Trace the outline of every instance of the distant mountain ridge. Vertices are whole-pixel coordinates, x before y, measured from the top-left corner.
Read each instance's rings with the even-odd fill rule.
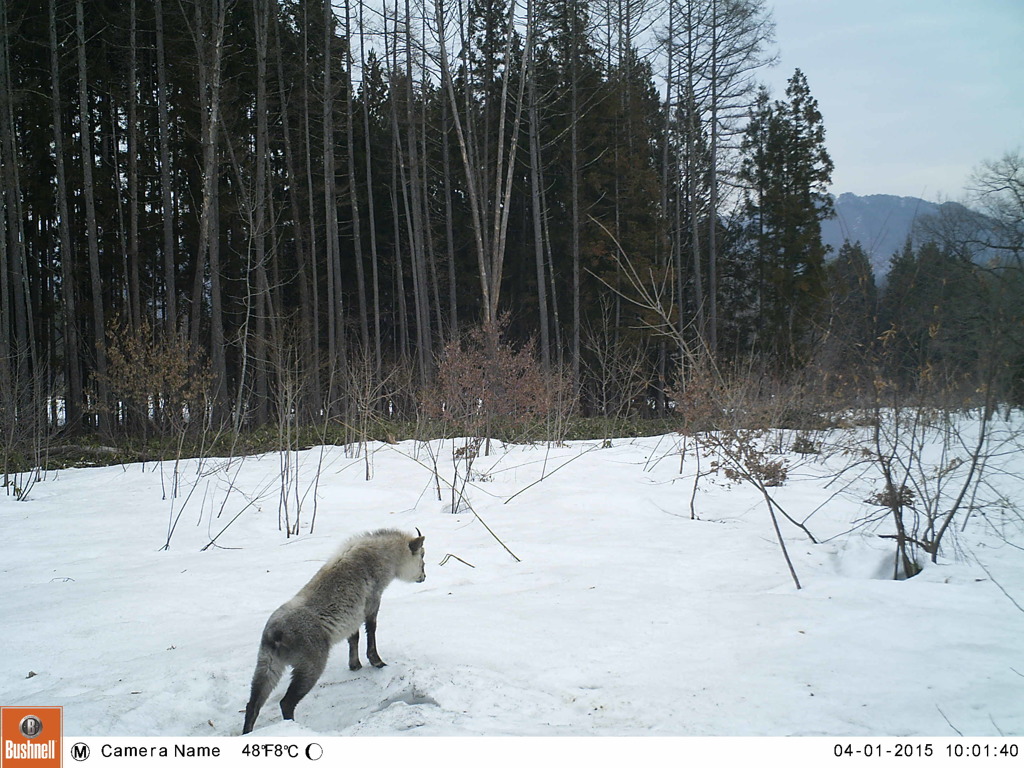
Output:
[[[850,193],[844,193],[834,198],[836,216],[821,223],[822,241],[833,249],[830,255],[834,257],[845,240],[860,242],[871,262],[877,278],[882,278],[888,273],[892,256],[903,248],[909,235],[913,239],[915,222],[924,216],[936,215],[944,206],[960,206],[955,202],[935,203],[912,197],[903,197],[883,194],[863,196]]]

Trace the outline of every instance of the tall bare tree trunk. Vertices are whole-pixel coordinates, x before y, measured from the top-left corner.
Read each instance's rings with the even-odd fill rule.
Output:
[[[3,202],[0,206],[0,416],[3,420],[0,424],[5,430],[12,426],[16,410],[14,402],[14,386],[10,339],[11,319],[8,243],[12,239],[14,223],[8,219],[17,187],[9,177],[16,169],[16,164],[8,153],[9,145],[8,132],[11,128],[9,117],[12,113],[10,105],[13,97],[9,72],[9,44],[11,33],[7,18],[7,3],[0,3],[0,158],[0,193],[3,197]]]
[[[62,106],[59,69],[58,41],[56,29],[56,0],[49,0],[49,26],[51,77],[51,98],[55,162],[57,181],[58,227],[61,267],[61,296],[63,300],[64,359],[67,388],[65,395],[65,422],[67,430],[74,431],[79,428],[84,404],[75,287],[67,192],[66,172],[64,158],[64,141],[61,111]]]
[[[665,83],[666,93],[664,105],[665,118],[663,128],[661,183],[661,208],[665,223],[667,251],[664,256],[664,265],[675,268],[674,249],[675,236],[673,231],[670,200],[677,195],[670,195],[670,189],[678,187],[677,178],[671,172],[672,157],[670,151],[672,140],[673,89],[675,76],[675,54],[676,50],[675,37],[675,2],[668,1],[668,21],[666,45],[666,72]],[[674,299],[676,305],[681,307],[681,281],[677,278]]]
[[[137,0],[130,0],[129,15],[129,76],[128,105],[128,203],[129,207],[128,264],[128,291],[132,328],[139,329],[142,323],[142,308],[139,259],[140,255],[139,238],[139,172],[138,163],[140,151],[138,109],[138,54],[137,33],[138,25]]]
[[[107,363],[102,282],[99,259],[98,231],[96,213],[93,177],[93,157],[89,108],[83,0],[76,0],[76,32],[78,43],[79,105],[83,172],[83,194],[85,205],[92,303],[92,312],[96,352],[97,390],[101,409],[107,405],[108,398],[106,377]]]
[[[169,142],[170,120],[169,116],[164,27],[163,0],[155,0],[156,44],[158,118],[160,165],[160,182],[162,197],[163,250],[165,304],[165,325],[168,336],[177,333],[177,321],[175,248],[173,191]],[[202,62],[199,70],[203,69]]]
[[[449,312],[447,338],[449,340],[457,338],[459,325],[458,318],[457,276],[455,259],[453,210],[450,147],[451,128],[449,111],[450,107],[448,99],[441,95],[442,122],[441,131],[443,188],[444,192],[446,257],[449,285]]]
[[[385,31],[384,39],[385,59],[389,66],[391,77],[389,97],[392,141],[391,167],[392,171],[390,196],[393,219],[395,278],[395,294],[398,303],[397,316],[399,357],[406,358],[409,354],[410,342],[406,288],[403,263],[402,227],[400,223],[399,189],[404,199],[408,198],[408,189],[405,180],[402,140],[398,110],[396,81],[399,70],[398,49],[398,5],[396,0],[393,35],[389,36],[387,30],[387,6],[385,5],[384,21]]]
[[[580,299],[580,234],[581,236],[579,189],[580,182],[578,125],[579,117],[579,52],[577,48],[578,39],[575,33],[578,26],[576,16],[576,6],[573,1],[571,26],[574,31],[572,36],[570,70],[570,143],[571,227],[572,299],[571,371],[574,390],[578,395],[581,382],[580,325],[581,318]]]
[[[485,230],[483,204],[477,170],[476,148],[473,140],[467,94],[464,115],[460,110],[447,49],[447,18],[443,0],[436,0],[435,7],[438,43],[438,61],[440,68],[441,86],[448,94],[453,123],[457,137],[466,177],[467,187],[466,193],[470,207],[472,229],[477,257],[482,303],[485,314],[483,320],[485,324],[492,323],[494,319],[490,315],[491,304],[489,270],[489,256],[485,248],[484,237]],[[464,56],[468,55],[464,44],[463,48]],[[466,90],[470,89],[467,76]],[[462,66],[468,70],[465,59]]]
[[[685,108],[687,117],[685,138],[686,146],[686,181],[690,226],[692,271],[694,284],[693,289],[699,337],[703,340],[706,335],[706,325],[702,262],[703,255],[700,247],[699,196],[698,178],[701,162],[697,157],[698,137],[702,131],[702,126],[695,86],[695,81],[698,74],[697,47],[697,27],[699,22],[694,18],[694,6],[688,3],[685,13],[687,36],[685,80]]]
[[[364,93],[363,108],[364,148],[365,162],[365,180],[367,192],[368,222],[370,245],[371,277],[373,300],[374,352],[375,370],[380,374],[382,363],[381,315],[380,296],[379,267],[373,182],[371,141],[369,116],[370,112],[369,95]],[[359,0],[359,26],[360,70],[366,77],[365,46],[364,1]]]
[[[349,200],[351,209],[354,252],[356,271],[358,306],[360,325],[360,336],[364,355],[369,348],[369,323],[364,270],[361,219],[356,169],[353,101],[354,97],[352,42],[351,13],[350,0],[345,0],[345,33],[348,46],[345,59],[347,80],[346,87],[346,116],[347,172],[349,183]]]
[[[11,430],[26,416],[22,408],[31,402],[30,378],[32,351],[30,313],[28,298],[25,253],[24,220],[19,169],[19,157],[13,108],[14,93],[11,72],[10,40],[12,33],[6,13],[6,5],[0,3],[0,119],[0,179],[5,200],[0,238],[0,353],[0,383],[4,388],[0,395],[0,407],[5,410],[6,422],[3,426]],[[13,329],[13,349],[10,335]]]
[[[308,37],[309,19],[304,4],[303,29],[303,115],[304,157],[306,188],[308,231],[308,262],[307,281],[310,286],[311,309],[310,314],[312,321],[307,331],[310,337],[310,346],[312,351],[311,366],[313,373],[313,390],[312,397],[316,408],[321,409],[325,407],[323,387],[320,340],[320,293],[318,275],[318,262],[315,212],[317,208],[313,184],[312,133],[310,122],[310,111],[311,99],[309,88],[311,77],[308,61],[309,41]]]
[[[494,218],[493,253],[491,261],[491,307],[490,314],[492,321],[497,319],[507,241],[508,225],[512,207],[513,182],[518,164],[517,150],[523,110],[526,79],[527,56],[521,56],[518,78],[518,92],[512,97],[509,93],[509,87],[512,76],[513,53],[512,46],[516,30],[516,0],[510,0],[503,67],[504,74],[501,97],[495,182],[496,201]],[[514,117],[509,130],[511,134],[506,158],[506,118],[510,98],[514,99]],[[532,47],[533,25],[526,25],[525,47]]]
[[[209,244],[211,237],[211,214],[213,181],[216,174],[217,142],[219,110],[220,50],[222,46],[223,24],[218,25],[218,7],[223,11],[222,0],[193,0],[193,37],[198,65],[198,100],[200,116],[201,173],[202,193],[199,208],[199,241],[195,257],[189,326],[189,339],[194,348],[199,346],[203,300],[206,283]],[[211,11],[207,22],[206,10]]]
[[[402,188],[402,183],[399,176],[400,154],[400,137],[396,129],[393,133],[394,138],[392,144],[392,180],[390,194],[392,211],[395,212],[394,234],[395,294],[398,303],[397,314],[398,337],[397,341],[399,356],[404,359],[408,357],[410,341],[408,327],[408,317],[407,298],[402,255],[402,236],[398,218],[399,205],[398,190]]]
[[[328,293],[328,338],[331,391],[330,396],[332,409],[337,408],[338,388],[345,365],[344,312],[339,257],[339,233],[337,211],[336,167],[334,145],[334,96],[335,89],[332,76],[333,58],[332,54],[334,18],[331,2],[324,2],[323,76],[324,90],[322,115],[323,121],[323,154],[324,204],[326,228],[326,243],[325,252]]]
[[[406,110],[406,140],[408,163],[408,177],[405,181],[409,193],[408,200],[409,238],[416,324],[416,349],[421,382],[425,383],[429,380],[432,363],[432,341],[430,317],[428,277],[425,262],[425,227],[423,219],[424,205],[421,185],[419,144],[415,114],[415,94],[412,65],[414,47],[411,28],[412,24],[410,0],[405,0],[405,14],[406,56],[405,62]]]
[[[227,418],[228,406],[228,384],[226,363],[225,336],[223,317],[219,236],[215,234],[209,240],[210,304],[210,358],[213,381],[212,403],[213,409],[212,417],[215,424],[219,425]],[[219,176],[215,175],[211,192],[210,228],[212,233],[219,232]]]
[[[528,75],[527,79],[528,97],[529,157],[531,189],[531,205],[533,224],[534,250],[537,284],[537,296],[539,313],[540,341],[543,368],[546,372],[551,370],[551,355],[550,324],[546,286],[544,235],[545,210],[542,204],[542,189],[543,185],[540,137],[540,121],[536,79],[535,52],[531,44],[524,52],[528,62]],[[536,25],[533,1],[528,4],[528,25]]]
[[[712,47],[710,85],[710,152],[708,224],[708,323],[706,341],[707,351],[714,360],[717,350],[717,238],[718,182],[719,102],[719,60],[717,55],[719,30],[718,21],[718,0],[711,0],[712,8]]]
[[[309,255],[306,245],[306,237],[303,225],[304,216],[299,201],[299,189],[300,181],[297,172],[292,141],[288,94],[286,86],[280,37],[280,25],[275,0],[272,1],[272,22],[275,34],[276,59],[284,152],[289,200],[294,224],[294,243],[296,251],[297,271],[296,278],[299,294],[300,340],[301,358],[307,379],[312,386],[310,391],[304,391],[301,406],[310,414],[314,414],[319,403],[318,376],[316,361],[315,338],[313,328],[315,321],[312,310],[309,281]]]
[[[276,316],[271,298],[268,274],[267,234],[268,230],[267,172],[269,146],[267,76],[269,17],[269,0],[256,0],[254,17],[257,60],[256,119],[257,125],[255,152],[256,152],[254,239],[257,288],[257,310],[253,349],[255,361],[255,389],[257,423],[264,424],[269,421],[269,367],[272,347],[282,354],[283,339],[275,332]]]
[[[0,425],[9,430],[14,426],[16,413],[14,377],[10,344],[11,312],[9,294],[10,289],[8,243],[11,224],[8,220],[8,206],[4,205],[0,207],[0,330],[0,396]],[[4,83],[0,88],[0,107],[5,107],[9,95]],[[0,169],[0,181],[8,188],[6,168],[8,168],[6,161]],[[6,39],[6,25],[1,32]],[[1,118],[0,122],[7,122]]]

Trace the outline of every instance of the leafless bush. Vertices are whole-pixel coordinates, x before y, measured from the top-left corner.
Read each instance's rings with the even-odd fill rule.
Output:
[[[768,453],[763,444],[764,433],[745,432],[735,433],[732,443],[724,452],[729,461],[722,466],[722,470],[728,479],[735,481],[748,480],[759,487],[770,488],[782,486],[788,478],[788,463],[784,457],[773,457]]]
[[[554,412],[564,385],[557,377],[545,374],[537,358],[535,345],[532,339],[517,349],[502,339],[501,324],[496,327],[479,326],[445,345],[440,356],[435,384],[420,395],[420,410],[429,418],[444,422],[449,429],[464,435],[491,438],[501,433],[510,436],[521,436]]]
[[[19,383],[0,393],[0,469],[0,487],[20,501],[27,500],[34,486],[43,479],[48,459],[54,451],[53,440],[58,422],[57,414],[50,415],[49,410],[55,409],[58,399],[50,390],[48,373],[43,366],[31,373],[23,366],[14,365]]]
[[[365,480],[370,481],[373,472],[372,453],[367,446],[372,434],[379,433],[387,434],[386,424],[391,418],[398,402],[404,399],[413,387],[414,371],[413,366],[403,359],[391,364],[379,364],[367,351],[357,350],[350,358],[347,370],[346,391],[350,406],[350,417],[345,424],[354,437],[345,450],[352,450],[363,458],[365,470]]]
[[[780,547],[796,587],[801,585],[786,546],[779,520],[780,516],[802,531],[812,543],[817,541],[806,525],[790,516],[773,496],[772,489],[784,484],[789,477],[790,460],[782,454],[792,449],[782,443],[783,432],[777,428],[794,409],[799,388],[781,386],[767,377],[752,375],[751,369],[727,377],[707,360],[690,368],[678,377],[678,386],[671,393],[684,424],[681,431],[683,451],[689,442],[694,445],[698,463],[691,500],[691,516],[695,516],[694,502],[698,484],[705,475],[721,472],[729,481],[746,483],[757,489],[764,499]],[[706,471],[701,469],[700,461],[705,455],[712,459]]]
[[[207,415],[212,378],[207,360],[201,351],[193,348],[187,340],[175,334],[157,337],[148,322],[134,329],[123,323],[114,323],[108,330],[108,367],[104,382],[112,398],[116,419],[124,428],[140,430],[145,437],[151,430],[159,435],[179,434],[190,428],[201,428]]]
[[[600,311],[596,320],[586,323],[582,328],[581,345],[585,353],[582,360],[586,377],[590,380],[588,409],[605,417],[620,418],[627,416],[637,403],[645,399],[651,385],[651,370],[647,340],[634,331],[624,330],[614,316],[614,301],[606,294],[601,294],[598,304]]]
[[[871,510],[859,523],[882,529],[879,535],[895,542],[894,578],[909,578],[920,572],[928,558],[934,562],[945,545],[974,513],[1005,504],[1006,500],[991,483],[992,477],[1007,471],[1006,458],[1019,452],[1024,441],[1021,425],[1013,414],[1001,419],[991,390],[982,393],[982,403],[950,408],[950,399],[961,402],[957,387],[951,392],[940,385],[941,380],[925,372],[913,392],[881,377],[875,381],[876,395],[870,427],[846,432],[851,463],[846,472],[862,474],[866,463],[875,486],[863,501]]]

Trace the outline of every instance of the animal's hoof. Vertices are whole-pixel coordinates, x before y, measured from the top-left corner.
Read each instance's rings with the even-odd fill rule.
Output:
[[[349,667],[351,671],[356,671],[362,668],[361,663],[357,661],[353,662],[350,662]]]
[[[387,664],[380,660],[375,661],[371,662],[374,667],[379,669],[384,667],[388,665]]]

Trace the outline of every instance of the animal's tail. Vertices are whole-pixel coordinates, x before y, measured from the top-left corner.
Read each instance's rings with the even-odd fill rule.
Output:
[[[283,673],[285,665],[278,652],[281,642],[281,632],[277,631],[274,636],[264,635],[259,652],[251,686],[251,695],[245,711],[245,718],[242,733],[246,734],[251,732],[260,710],[275,687]]]

